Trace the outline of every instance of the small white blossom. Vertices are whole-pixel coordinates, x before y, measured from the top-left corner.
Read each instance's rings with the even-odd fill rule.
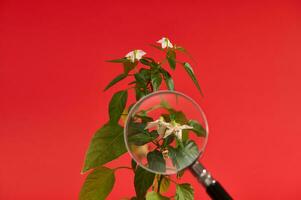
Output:
[[[164,138],[165,138],[172,134],[176,134],[174,135],[180,140],[182,140],[182,131],[186,129],[193,129],[193,127],[186,125],[181,125],[173,121],[172,123],[168,123],[164,121],[163,117],[160,117],[159,119],[152,122],[149,122],[145,128],[146,129],[156,127],[158,134]]]
[[[172,134],[176,134],[174,135],[180,140],[182,140],[182,131],[186,129],[193,129],[193,127],[186,125],[181,125],[177,123],[173,122],[175,123],[172,123],[167,127],[168,129],[165,134],[163,138],[165,138]]]
[[[144,128],[147,129],[151,128],[156,127],[157,130],[159,135],[163,136],[166,130],[166,129],[169,125],[169,123],[165,122],[163,118],[164,117],[160,117],[159,119],[152,122],[147,123],[147,126]]]
[[[133,51],[132,51],[127,54],[126,55],[125,57],[129,60],[134,63],[136,59],[137,60],[140,60],[142,57],[143,56],[147,53],[142,50],[135,50]]]
[[[173,48],[173,46],[169,39],[164,37],[162,38],[158,41],[156,42],[159,43],[160,43],[162,48],[163,49],[167,48],[165,47],[172,48]]]

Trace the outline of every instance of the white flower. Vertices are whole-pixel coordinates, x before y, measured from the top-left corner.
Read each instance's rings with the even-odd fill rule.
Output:
[[[172,134],[176,134],[174,135],[180,140],[182,140],[182,131],[186,129],[193,129],[193,127],[186,125],[181,125],[177,123],[173,122],[175,123],[172,123],[167,127],[168,129],[165,134],[163,138],[165,138]]]
[[[132,51],[127,54],[126,55],[125,57],[130,60],[130,61],[134,63],[136,59],[137,60],[140,60],[142,57],[143,56],[147,53],[142,50],[135,50],[133,51]]]
[[[147,129],[151,128],[156,127],[157,130],[159,135],[163,136],[166,130],[166,129],[170,124],[164,121],[163,117],[160,117],[159,119],[152,122],[147,123],[147,126],[144,128]]]
[[[160,43],[162,48],[163,49],[167,48],[165,47],[172,48],[173,48],[173,46],[169,39],[164,37],[158,41],[156,42],[159,43]]]
[[[186,125],[181,125],[175,122],[168,123],[164,121],[163,117],[160,117],[159,119],[152,122],[149,122],[145,128],[146,129],[156,127],[158,134],[164,138],[165,138],[172,134],[176,134],[174,135],[180,140],[182,140],[182,131],[186,129],[193,129],[193,127]]]

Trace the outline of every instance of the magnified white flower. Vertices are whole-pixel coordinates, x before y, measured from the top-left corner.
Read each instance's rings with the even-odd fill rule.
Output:
[[[158,42],[157,40],[157,43],[160,43],[162,48],[163,49],[167,48],[165,47],[172,48],[173,48],[173,46],[169,39],[165,37],[161,38]]]
[[[165,122],[163,117],[160,117],[159,119],[152,122],[147,123],[147,126],[144,128],[147,129],[151,128],[156,127],[157,130],[159,135],[162,136],[164,136],[164,134],[166,130],[166,129],[170,124],[166,122]]]
[[[182,131],[186,129],[193,129],[193,127],[186,125],[181,125],[173,121],[172,124],[171,122],[167,128],[167,132],[166,130],[164,137],[162,138],[165,138],[172,134],[176,134],[174,135],[180,140],[182,140]]]
[[[126,55],[125,57],[129,60],[134,63],[136,59],[137,60],[140,60],[142,57],[143,56],[147,53],[142,50],[135,50],[133,51],[132,51],[127,54]]]
[[[179,124],[174,121],[173,121],[170,123],[165,122],[162,116],[159,119],[152,122],[149,122],[145,128],[146,129],[156,127],[158,134],[164,138],[165,138],[172,134],[176,134],[174,135],[180,140],[182,140],[182,131],[188,129],[193,129],[193,127],[188,125],[183,125]]]

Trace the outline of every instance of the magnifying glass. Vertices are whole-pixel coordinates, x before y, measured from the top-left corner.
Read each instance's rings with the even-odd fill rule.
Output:
[[[139,165],[146,170],[157,174],[168,175],[177,174],[188,167],[194,175],[205,188],[209,196],[215,200],[228,200],[232,199],[218,181],[213,178],[210,173],[198,160],[202,155],[206,146],[208,138],[208,124],[204,113],[200,106],[191,98],[182,93],[174,91],[158,91],[146,96],[138,101],[130,110],[125,126],[124,132],[124,136],[127,149],[131,156],[136,162]]]

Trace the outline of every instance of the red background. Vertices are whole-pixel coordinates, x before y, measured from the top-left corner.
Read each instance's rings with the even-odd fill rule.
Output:
[[[124,86],[115,87],[109,92],[103,94],[102,89],[113,77],[121,72],[121,67],[104,62],[104,60],[122,57],[132,49],[140,48],[151,54],[156,51],[147,45],[167,35],[173,42],[187,48],[198,63],[194,68],[205,94],[205,98],[201,98],[195,87],[180,67],[174,73],[177,90],[184,92],[197,100],[206,112],[210,127],[209,141],[205,155],[201,160],[224,185],[236,199],[301,199],[300,183],[301,177],[300,124],[301,26],[301,3],[297,1],[236,1],[219,2],[215,1],[92,1],[79,2],[71,1],[9,1],[1,0],[0,5],[0,125],[0,199],[76,199],[84,179],[80,174],[86,149],[93,134],[107,119],[107,106],[112,93]],[[114,189],[109,199],[118,199],[134,194],[131,171],[118,170]],[[183,180],[194,184],[196,199],[208,199],[191,174],[187,173]],[[129,156],[125,155],[116,163],[120,165],[129,165]]]

